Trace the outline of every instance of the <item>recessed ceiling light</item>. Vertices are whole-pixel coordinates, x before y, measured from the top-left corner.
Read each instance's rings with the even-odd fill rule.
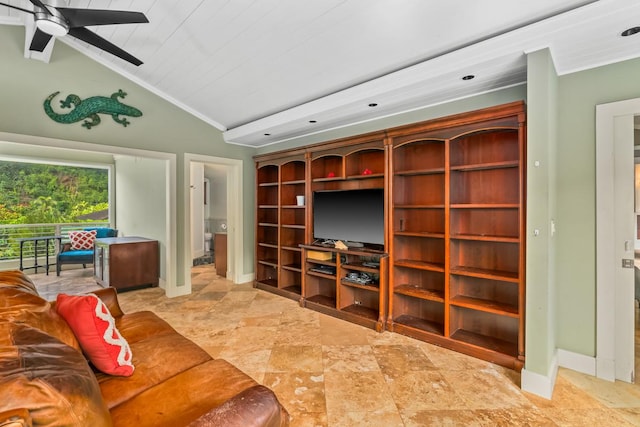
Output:
[[[637,34],[638,33],[640,33],[640,26],[635,26],[637,27],[633,27],[626,30],[621,33],[621,36],[625,37]]]
[[[375,103],[371,103],[367,105],[370,107],[375,107],[379,104]]]
[[[264,136],[269,136],[272,134],[268,133],[264,133]]]
[[[470,80],[475,78],[475,75],[466,75],[462,77],[462,80]]]
[[[309,120],[309,123],[317,123],[317,121],[315,120]]]

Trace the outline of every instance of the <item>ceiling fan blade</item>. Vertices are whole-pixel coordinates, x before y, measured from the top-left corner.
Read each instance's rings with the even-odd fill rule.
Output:
[[[136,23],[148,23],[149,21],[143,13],[139,12],[112,10],[82,9],[60,7],[56,9],[67,19],[71,28],[87,26],[102,25]]]
[[[1,5],[18,10],[32,14],[36,15],[35,14],[35,12],[30,10],[26,9],[11,5],[6,3],[0,2],[0,6]]]
[[[39,29],[36,29],[29,49],[32,51],[42,52],[45,48],[53,36],[44,32]]]
[[[45,10],[48,14],[53,15],[52,13],[45,4],[38,0],[29,0],[33,5],[40,8]]]
[[[116,56],[137,66],[141,65],[143,62],[93,32],[85,28],[70,28],[69,33],[72,36],[88,43],[103,50]]]

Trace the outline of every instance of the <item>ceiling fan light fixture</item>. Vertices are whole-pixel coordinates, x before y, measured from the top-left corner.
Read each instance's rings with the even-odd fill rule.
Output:
[[[48,13],[43,13],[39,12],[35,14],[36,23],[36,27],[41,31],[48,34],[56,37],[60,37],[65,35],[68,33],[69,29],[68,25],[64,18],[53,15],[49,15]]]

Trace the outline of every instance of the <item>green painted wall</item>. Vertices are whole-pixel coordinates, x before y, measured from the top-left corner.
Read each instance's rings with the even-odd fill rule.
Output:
[[[166,191],[165,164],[164,160],[117,155],[115,159],[115,189],[115,215],[118,232],[120,236],[142,236],[159,241],[160,260],[166,259],[168,250],[165,237],[167,220],[166,209]],[[160,263],[160,276],[161,280],[167,281],[166,263]]]
[[[183,228],[183,203],[188,202],[188,183],[184,183],[184,153],[192,153],[243,160],[244,246],[244,275],[253,272],[254,244],[254,165],[252,157],[256,150],[225,143],[220,131],[78,52],[61,42],[56,42],[50,64],[23,58],[24,28],[19,26],[0,26],[0,89],[2,96],[0,103],[0,131],[5,132],[114,146],[173,153],[177,154],[177,251],[178,255],[177,270],[178,284],[182,284],[183,269],[185,254]],[[108,95],[122,88],[129,96],[123,101],[141,110],[144,117],[130,119],[131,124],[125,128],[106,116],[101,116],[102,124],[89,130],[78,124],[59,124],[47,117],[43,110],[42,103],[49,94],[59,90],[63,96],[73,92],[83,98],[96,95]],[[52,106],[57,107],[55,99]]]
[[[545,49],[527,55],[528,66],[527,73],[528,77],[527,140],[528,144],[527,157],[527,228],[526,281],[527,285],[526,300],[526,370],[547,376],[555,351],[554,321],[555,309],[555,274],[554,270],[555,240],[551,232],[551,222],[555,216],[555,166],[557,100],[557,76],[549,50]]]
[[[640,59],[636,59],[560,77],[558,88],[558,133],[557,156],[558,167],[557,186],[557,221],[558,227],[556,269],[557,293],[557,347],[590,356],[595,356],[596,340],[595,332],[596,324],[596,246],[595,231],[596,227],[595,156],[595,105],[640,97]]]

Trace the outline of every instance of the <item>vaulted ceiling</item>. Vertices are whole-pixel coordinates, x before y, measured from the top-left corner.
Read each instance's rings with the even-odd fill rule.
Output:
[[[561,75],[640,56],[640,34],[622,38],[621,33],[628,28],[640,26],[640,3],[636,0],[446,0],[180,0],[68,0],[67,7],[141,11],[151,23],[101,26],[91,29],[145,62],[139,68],[66,35],[59,39],[149,89],[220,129],[228,142],[252,146],[260,146],[516,85],[526,82],[526,53],[549,47],[557,72]],[[32,15],[0,5],[0,24],[26,25],[28,38],[33,31]],[[31,9],[28,0],[8,0],[8,4]],[[47,61],[50,51],[34,56]]]

